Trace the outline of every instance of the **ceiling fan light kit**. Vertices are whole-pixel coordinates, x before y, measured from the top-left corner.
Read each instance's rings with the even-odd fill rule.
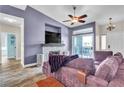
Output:
[[[78,17],[74,17],[73,19],[72,17],[72,22],[75,23],[79,22],[78,21]]]
[[[71,22],[71,26],[72,25],[75,23],[79,23],[77,22],[84,23],[85,21],[86,20],[81,20],[86,17],[88,16],[86,14],[79,16],[75,16],[75,12],[76,8],[75,6],[73,7],[74,13],[73,17],[72,15],[67,15],[72,19],[63,21],[64,22]]]
[[[109,18],[109,23],[107,27],[107,30],[112,31],[114,29],[115,29],[116,26],[112,24],[112,18]]]

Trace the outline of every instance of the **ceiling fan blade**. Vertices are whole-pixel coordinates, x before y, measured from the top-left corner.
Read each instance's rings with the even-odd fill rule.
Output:
[[[68,22],[72,20],[64,20],[66,21],[61,21],[64,22]]]
[[[67,15],[71,18],[73,18],[73,16],[71,15]]]
[[[71,23],[72,26],[74,23]]]
[[[84,23],[86,21],[82,20],[77,20],[81,23]]]
[[[87,17],[87,15],[85,14],[80,16],[79,15],[79,19],[81,19]]]

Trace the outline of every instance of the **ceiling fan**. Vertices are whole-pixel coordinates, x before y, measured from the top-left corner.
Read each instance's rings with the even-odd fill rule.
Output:
[[[75,16],[75,14],[76,6],[73,7],[74,13],[74,15],[67,15],[72,19],[63,21],[64,22],[71,22],[71,25],[73,25],[73,24],[78,22],[83,23],[86,21],[84,20],[83,19],[88,16],[86,14],[79,16]]]

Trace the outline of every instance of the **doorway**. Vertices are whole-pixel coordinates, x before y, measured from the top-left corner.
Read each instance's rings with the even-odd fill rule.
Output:
[[[19,62],[23,65],[21,66],[24,66],[24,19],[22,18],[17,17],[10,15],[2,13],[0,13],[0,27],[1,25],[0,34],[0,60],[1,58],[0,63],[3,64],[7,62],[10,62],[11,59],[14,59],[16,63],[17,62]]]
[[[11,33],[8,33],[7,36],[7,52],[8,58],[16,58],[16,38],[15,34]]]
[[[4,63],[6,59],[16,59],[16,34],[15,33],[1,32],[1,48],[2,52],[1,50],[2,63]]]
[[[94,56],[94,33],[90,32],[91,33],[79,33],[80,32],[87,32],[85,31],[78,31],[75,33],[79,32],[77,33],[79,34],[74,34],[72,37],[72,54],[77,54],[80,56],[78,57],[85,58],[93,58]],[[86,29],[85,29],[85,30],[89,31]]]

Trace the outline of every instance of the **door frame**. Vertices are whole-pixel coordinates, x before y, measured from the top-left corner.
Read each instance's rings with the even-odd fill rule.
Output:
[[[7,15],[7,16],[10,16],[14,18],[16,18],[19,19],[21,22],[20,28],[21,28],[21,35],[20,36],[21,37],[21,64],[24,67],[24,18],[21,17],[18,17],[13,15],[10,15],[5,13],[0,13],[0,16],[2,14],[2,15]],[[0,41],[0,54],[1,54],[1,41]],[[1,60],[1,55],[0,55],[0,60],[3,61]],[[1,35],[1,33],[2,31],[0,31],[0,35]],[[0,40],[1,40],[1,36],[0,36]],[[17,59],[19,59],[17,58]],[[17,47],[17,46],[16,47]],[[17,48],[16,48],[17,49]],[[1,62],[0,63],[1,63]]]
[[[92,35],[93,37],[93,42],[92,40],[93,44],[93,55],[94,57],[95,46],[94,42],[95,44],[94,37],[95,37],[94,32],[88,32],[90,33],[86,33],[76,34],[72,35],[72,40],[74,36],[77,36],[82,35],[82,37],[86,35]],[[72,41],[72,50],[71,50],[73,54],[73,39]]]

